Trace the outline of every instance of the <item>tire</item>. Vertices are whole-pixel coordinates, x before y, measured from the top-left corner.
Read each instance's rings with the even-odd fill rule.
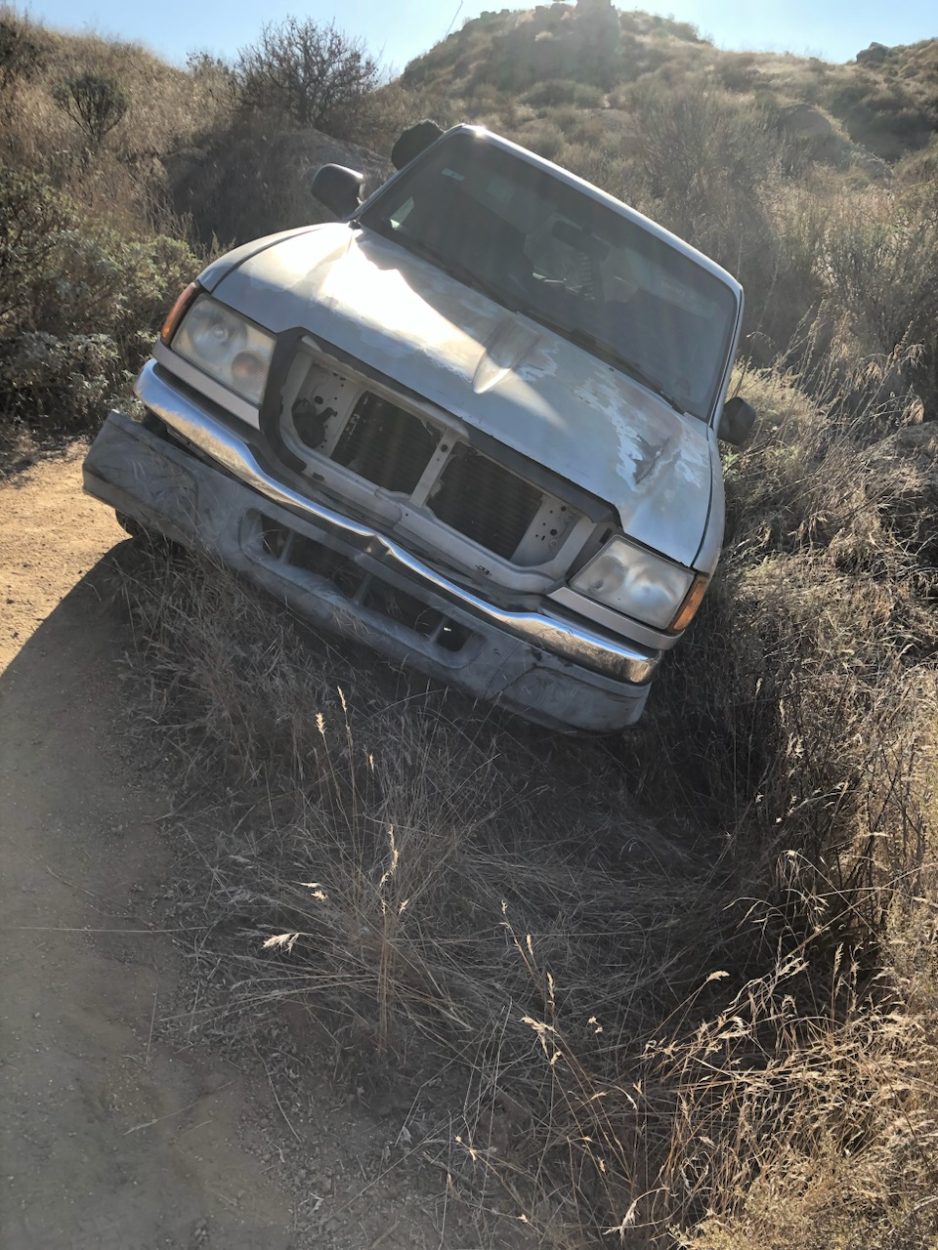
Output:
[[[152,538],[152,535],[134,518],[129,515],[118,510],[115,510],[115,517],[118,523],[132,539],[145,539]]]

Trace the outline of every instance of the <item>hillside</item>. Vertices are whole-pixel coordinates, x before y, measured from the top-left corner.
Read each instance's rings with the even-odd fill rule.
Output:
[[[938,140],[935,135],[937,43],[868,49],[850,65],[716,49],[685,24],[586,1],[474,19],[387,82],[364,50],[302,20],[263,32],[247,57],[193,56],[183,71],[130,44],[61,35],[0,8],[0,437],[7,464],[64,436],[96,431],[107,404],[122,402],[168,306],[209,256],[240,240],[319,218],[308,176],[320,158],[364,165],[374,182],[401,127],[422,117],[487,123],[608,188],[726,264],[746,285],[746,327],[733,385],[760,413],[751,445],[724,453],[729,525],[720,568],[692,630],[666,662],[638,730],[614,742],[573,741],[533,730],[325,643],[215,568],[139,543],[123,586],[137,649],[129,710],[148,749],[179,773],[167,838],[176,856],[168,929],[192,934],[193,999],[175,1014],[184,1047],[238,1034],[258,1057],[323,1053],[340,1091],[335,1107],[381,1095],[394,1141],[377,1165],[394,1181],[399,1160],[431,1162],[445,1223],[432,1245],[457,1243],[447,1212],[466,1217],[458,1244],[674,1250],[930,1250],[935,1245],[938,1123],[938,813],[933,782],[938,761]],[[329,1227],[323,1246],[359,1246],[362,1235],[339,1220],[325,1158],[308,1163],[291,1121],[308,1092],[297,1068],[283,1114],[284,1148]],[[308,47],[331,49],[321,79],[306,78]]]
[[[895,379],[894,356],[915,342],[923,356],[904,370],[930,415],[938,415],[938,294],[938,38],[904,48],[875,45],[846,66],[781,54],[719,51],[687,24],[636,12],[618,12],[603,0],[483,14],[406,67],[400,82],[445,122],[468,119],[493,128],[611,191],[712,255],[743,280],[747,295],[748,352],[761,365],[780,359],[803,366],[820,358],[869,356]]]
[[[602,146],[614,157],[616,136],[628,151],[636,105],[644,92],[658,90],[704,96],[711,91],[728,91],[749,108],[757,108],[810,156],[841,167],[856,164],[877,170],[869,155],[892,161],[928,145],[938,131],[938,38],[903,48],[873,44],[846,66],[787,54],[724,51],[714,47],[689,24],[638,12],[619,12],[606,2],[544,5],[528,12],[485,13],[408,65],[401,79],[405,86],[440,92],[456,115],[486,117],[522,136],[528,128],[537,142],[537,121],[559,104],[603,114]]]
[[[308,112],[249,83],[237,62],[194,53],[185,72],[166,65],[142,48],[89,36],[63,36],[0,10],[0,161],[25,181],[6,178],[4,213],[27,213],[26,233],[64,231],[54,257],[43,248],[27,281],[14,263],[4,271],[19,313],[0,323],[0,377],[10,378],[5,411],[16,418],[60,406],[56,422],[68,424],[66,391],[84,412],[123,384],[140,357],[133,336],[140,324],[151,325],[182,270],[198,264],[179,250],[183,243],[197,253],[314,219],[321,211],[308,194],[309,176],[320,160],[335,159],[365,168],[373,186],[389,168],[383,158],[404,125],[421,116],[487,124],[617,194],[712,255],[743,280],[747,295],[746,352],[761,367],[780,361],[806,372],[866,359],[889,391],[911,387],[928,417],[938,413],[938,39],[907,47],[872,46],[846,66],[792,56],[720,51],[686,24],[585,0],[519,12],[490,13],[469,22],[385,84],[376,68],[310,127]],[[62,86],[85,73],[110,84],[124,112],[94,147],[62,101]],[[74,265],[77,286],[67,311],[54,301],[49,266]],[[89,342],[82,315],[87,300],[96,311],[98,337]],[[73,220],[85,239],[83,259],[62,256],[75,246]],[[98,261],[87,264],[90,239]]]

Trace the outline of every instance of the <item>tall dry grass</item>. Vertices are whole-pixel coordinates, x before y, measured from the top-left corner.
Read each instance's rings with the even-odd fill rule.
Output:
[[[265,1020],[287,1002],[309,1006],[341,1055],[370,1055],[417,1088],[414,1100],[443,1098],[453,1127],[442,1153],[457,1191],[472,1209],[525,1227],[542,1246],[825,1247],[921,1250],[935,1226],[936,1151],[935,762],[938,739],[934,613],[934,543],[921,509],[936,488],[914,409],[899,397],[845,409],[832,372],[825,403],[809,400],[795,375],[761,370],[743,380],[765,416],[754,447],[728,461],[731,543],[704,617],[664,671],[645,722],[618,744],[560,739],[307,638],[298,624],[212,568],[176,562],[146,568],[128,588],[156,713],[198,787],[206,776],[237,780],[237,811],[192,858],[192,906],[219,937],[200,942],[200,959],[229,965],[233,986],[208,1014],[232,1013],[263,1047]]]

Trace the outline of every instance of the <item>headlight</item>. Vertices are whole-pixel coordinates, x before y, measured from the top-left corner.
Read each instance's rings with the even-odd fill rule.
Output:
[[[700,602],[709,580],[662,557],[619,538],[613,538],[571,581],[572,588],[594,600],[654,627],[678,632],[688,624]]]
[[[172,350],[249,402],[258,404],[263,395],[274,347],[274,338],[229,308],[206,295],[200,295],[184,315],[172,339]]]

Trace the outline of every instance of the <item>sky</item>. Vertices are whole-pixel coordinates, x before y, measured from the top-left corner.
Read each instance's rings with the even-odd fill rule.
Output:
[[[69,30],[86,30],[143,43],[163,56],[182,65],[188,51],[199,49],[230,57],[253,40],[263,23],[291,14],[337,25],[348,34],[361,37],[387,68],[397,70],[470,18],[487,9],[533,7],[533,0],[522,3],[493,0],[344,0],[269,0],[261,5],[249,0],[161,0],[128,5],[127,0],[14,0],[14,8],[50,25]],[[812,0],[670,0],[621,0],[617,8],[640,8],[690,22],[720,47],[742,50],[789,51],[836,61],[848,60],[874,40],[891,46],[938,36],[938,8],[932,0]]]

